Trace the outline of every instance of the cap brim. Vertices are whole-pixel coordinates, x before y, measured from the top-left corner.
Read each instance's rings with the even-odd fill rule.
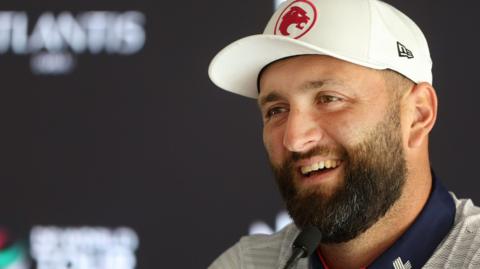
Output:
[[[210,64],[208,72],[210,79],[219,87],[225,90],[251,98],[258,98],[257,83],[257,79],[260,71],[267,65],[277,60],[287,57],[299,55],[312,54],[327,55],[356,64],[376,69],[385,69],[385,66],[371,64],[337,54],[331,51],[326,50],[298,40],[282,36],[274,35],[262,35],[258,34],[240,39],[229,45],[219,52],[213,59]]]

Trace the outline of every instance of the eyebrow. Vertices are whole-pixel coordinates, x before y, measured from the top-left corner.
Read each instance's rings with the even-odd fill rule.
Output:
[[[325,79],[327,80],[309,81],[301,85],[299,89],[302,91],[306,91],[320,88],[327,84],[330,85],[342,85],[344,84],[340,81],[336,81],[329,79]],[[261,107],[270,102],[272,102],[277,101],[282,99],[282,96],[277,93],[273,90],[272,92],[263,97],[260,98],[258,102],[260,106]]]
[[[280,95],[274,92],[272,92],[259,99],[259,103],[258,101],[260,107],[263,107],[265,104],[276,101],[281,99]]]

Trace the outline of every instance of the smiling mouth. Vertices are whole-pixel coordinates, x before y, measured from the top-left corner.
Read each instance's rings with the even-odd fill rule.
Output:
[[[341,160],[324,160],[326,161],[322,161],[312,164],[313,165],[304,166],[300,167],[300,172],[304,177],[308,177],[313,176],[313,175],[322,173],[327,172],[336,168],[341,164]]]

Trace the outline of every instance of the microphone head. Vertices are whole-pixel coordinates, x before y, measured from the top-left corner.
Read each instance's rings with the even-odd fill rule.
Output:
[[[317,227],[313,226],[309,226],[302,230],[293,243],[293,248],[299,248],[303,250],[303,253],[302,258],[309,256],[313,253],[319,244],[322,238],[322,237],[321,233]]]

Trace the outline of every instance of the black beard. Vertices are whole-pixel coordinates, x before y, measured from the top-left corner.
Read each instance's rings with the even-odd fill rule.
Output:
[[[301,229],[313,225],[321,230],[323,243],[338,243],[350,241],[367,230],[382,217],[400,197],[407,174],[406,163],[403,150],[398,111],[390,111],[382,122],[377,125],[366,137],[364,141],[348,150],[346,149],[337,150],[337,156],[342,158],[344,170],[344,184],[340,185],[328,198],[317,188],[298,190],[294,180],[296,172],[293,164],[297,160],[323,154],[336,149],[318,147],[304,154],[295,153],[279,167],[272,166],[281,193],[284,199],[288,211],[297,226]]]

